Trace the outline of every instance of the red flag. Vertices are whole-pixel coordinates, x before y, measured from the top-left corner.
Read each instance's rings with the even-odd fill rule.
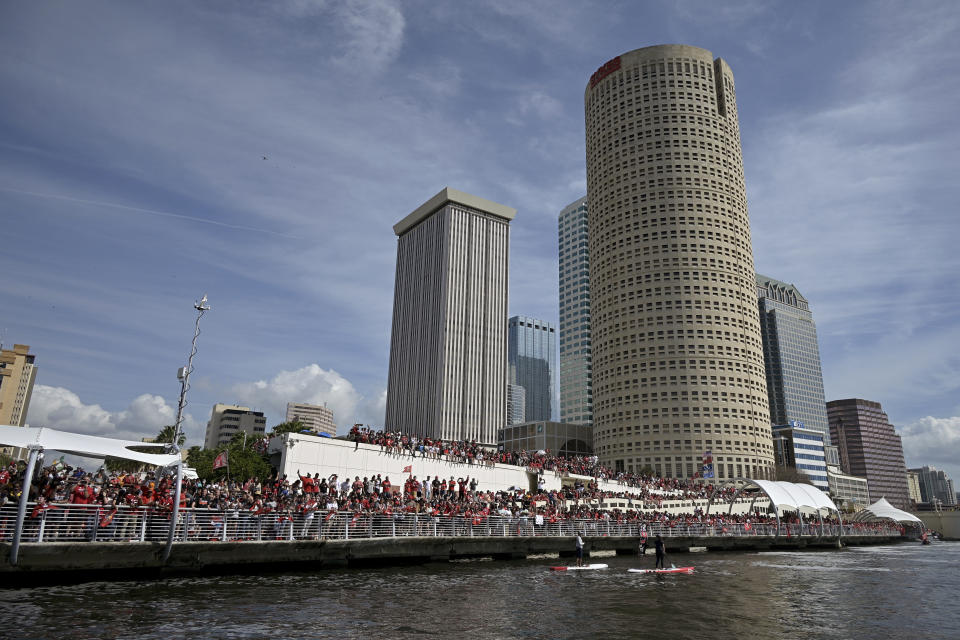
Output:
[[[327,514],[325,518],[325,522],[328,521],[336,515],[336,511],[332,510]]]
[[[744,531],[749,531],[753,528],[752,527],[750,523],[746,523],[743,527]]]
[[[350,526],[355,526],[358,522],[359,518],[359,514],[355,514],[350,523]]]
[[[404,467],[402,473],[412,473],[412,465],[409,465]]]
[[[117,512],[117,508],[114,507],[111,511],[106,514],[100,519],[99,526],[102,528],[109,526],[112,523],[113,519]]]
[[[228,462],[228,451],[224,451],[217,455],[213,462],[213,469],[215,470],[219,468],[227,466]]]

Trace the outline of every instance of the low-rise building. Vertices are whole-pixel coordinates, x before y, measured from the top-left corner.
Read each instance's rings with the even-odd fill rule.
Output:
[[[831,465],[827,467],[827,475],[829,483],[829,494],[839,508],[848,507],[858,511],[871,504],[866,478],[846,474],[840,468]]]
[[[551,454],[565,456],[593,455],[593,429],[589,425],[544,421],[538,421],[508,426],[498,431],[498,447],[504,451],[549,451]]]
[[[204,448],[213,449],[230,442],[237,433],[244,432],[255,437],[264,435],[266,420],[262,412],[254,411],[247,407],[217,403],[213,408],[207,427]]]

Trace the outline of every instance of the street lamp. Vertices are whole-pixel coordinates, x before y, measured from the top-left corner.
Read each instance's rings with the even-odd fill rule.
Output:
[[[168,449],[177,455],[177,473],[171,519],[171,524],[167,542],[163,557],[164,563],[169,557],[178,522],[182,480],[182,458],[179,443],[184,409],[186,405],[186,394],[189,388],[189,376],[193,370],[192,361],[197,352],[197,339],[200,334],[199,323],[204,314],[211,308],[207,303],[207,297],[205,293],[199,302],[195,302],[194,307],[197,311],[197,315],[191,349],[186,366],[179,369],[177,376],[181,383],[181,388],[176,420],[173,432],[173,440]]]

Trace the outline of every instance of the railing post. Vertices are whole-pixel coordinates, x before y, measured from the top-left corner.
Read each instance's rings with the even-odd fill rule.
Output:
[[[396,521],[391,514],[391,537],[396,537]]]
[[[42,543],[44,534],[46,517],[47,512],[45,509],[41,514],[39,525],[37,541],[38,543]]]
[[[147,516],[146,512],[138,509],[138,515],[141,519],[140,533],[139,538],[139,542],[144,542],[146,536]]]
[[[288,521],[289,524],[288,539],[290,541],[294,540],[294,527],[293,518],[291,515]]]

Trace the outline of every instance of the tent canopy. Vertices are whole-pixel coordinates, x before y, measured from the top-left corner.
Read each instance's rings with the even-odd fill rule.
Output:
[[[45,449],[87,457],[99,458],[112,457],[132,460],[156,466],[165,467],[178,463],[179,455],[165,453],[165,445],[124,440],[66,432],[43,427],[37,428],[0,425],[0,444],[17,447],[26,448],[36,444]],[[153,447],[164,453],[147,453],[130,450],[130,447]]]
[[[818,511],[838,512],[837,507],[827,494],[811,485],[779,481],[773,481],[757,479],[743,479],[746,481],[759,487],[768,497],[773,504],[782,509],[793,510],[807,509]]]
[[[887,519],[899,522],[922,523],[921,519],[909,513],[892,506],[885,498],[881,497],[878,501],[865,508],[854,516],[854,520],[859,521],[884,520]]]

